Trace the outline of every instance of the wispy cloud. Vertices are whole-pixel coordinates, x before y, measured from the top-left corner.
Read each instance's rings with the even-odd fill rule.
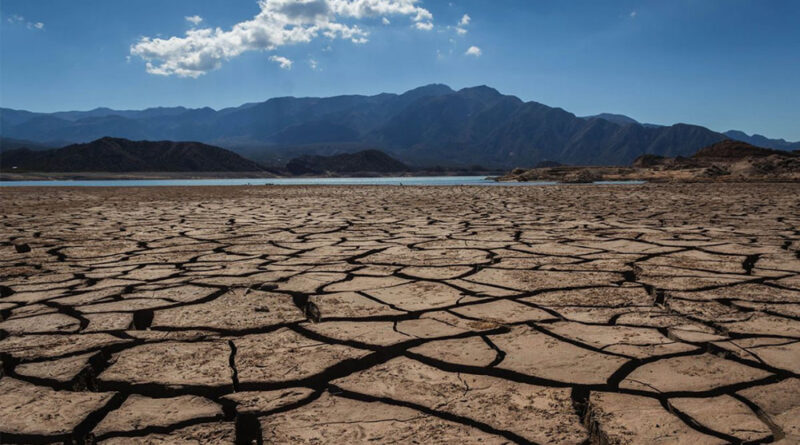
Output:
[[[269,57],[269,60],[279,64],[280,68],[283,69],[287,70],[291,70],[293,63],[293,61],[285,57],[273,55]]]
[[[375,20],[389,16],[407,16],[419,30],[429,30],[433,28],[433,15],[426,9],[420,6],[418,0],[259,0],[260,12],[252,19],[238,23],[229,30],[218,28],[195,28],[188,30],[184,37],[157,38],[145,37],[130,47],[130,54],[144,59],[148,73],[166,76],[197,77],[220,67],[223,62],[247,51],[271,51],[287,45],[308,43],[322,36],[329,39],[343,39],[358,43],[368,42],[369,33],[352,21]]]
[[[633,10],[635,11],[630,12],[629,16],[631,17],[629,18],[636,18],[638,14],[637,11]]]
[[[479,47],[475,46],[470,46],[465,53],[465,55],[477,57],[479,57],[482,55],[482,51]]]
[[[7,20],[8,23],[15,24],[24,25],[27,29],[34,30],[43,30],[45,27],[44,23],[40,22],[34,22],[26,20],[25,17],[15,14],[8,17]]]

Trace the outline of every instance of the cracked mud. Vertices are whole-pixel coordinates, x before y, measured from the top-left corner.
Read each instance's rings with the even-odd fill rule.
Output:
[[[2,189],[0,198],[0,443],[202,444],[321,443],[526,443],[603,444],[796,443],[800,441],[800,185],[653,185],[636,186],[466,187],[271,187],[83,189]]]

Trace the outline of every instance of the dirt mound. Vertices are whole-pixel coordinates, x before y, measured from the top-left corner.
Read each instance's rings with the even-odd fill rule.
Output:
[[[638,168],[646,168],[658,166],[663,164],[668,158],[658,155],[649,154],[645,154],[640,156],[636,158],[632,164],[633,167]]]

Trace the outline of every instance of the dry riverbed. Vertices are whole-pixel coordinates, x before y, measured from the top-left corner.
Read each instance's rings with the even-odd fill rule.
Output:
[[[798,443],[800,430],[800,184],[647,184],[635,186],[472,187],[356,187],[0,188],[0,443],[423,443]]]

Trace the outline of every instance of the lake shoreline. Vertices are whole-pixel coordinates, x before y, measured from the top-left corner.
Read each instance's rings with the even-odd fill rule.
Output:
[[[453,187],[468,186],[548,186],[557,185],[559,182],[545,181],[518,183],[504,183],[495,181],[493,177],[481,176],[410,176],[408,177],[386,177],[364,178],[352,177],[330,178],[230,178],[203,179],[122,179],[102,180],[98,179],[84,180],[16,181],[10,181],[0,182],[0,188],[29,187],[78,187],[192,187],[205,186],[212,187],[251,186],[255,187],[272,186],[284,187],[289,186],[313,187],[338,186],[445,186]],[[642,182],[622,182],[610,184],[639,184]]]
[[[344,174],[310,175],[283,175],[266,171],[240,172],[14,172],[4,171],[0,172],[0,183],[12,181],[96,180],[143,180],[208,179],[309,179],[336,178],[376,178],[389,177],[393,178],[408,177],[441,177],[464,176],[499,176],[505,174],[506,169],[472,171],[464,170],[442,171],[421,170],[399,173],[355,172]]]

